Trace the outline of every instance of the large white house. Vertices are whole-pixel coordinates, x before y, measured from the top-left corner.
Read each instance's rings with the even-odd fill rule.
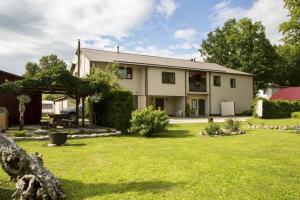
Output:
[[[196,116],[221,115],[221,102],[231,102],[234,107],[235,115],[250,110],[253,98],[253,75],[251,74],[231,69],[212,63],[197,62],[193,60],[187,60],[135,54],[80,48],[80,57],[74,60],[79,60],[80,64],[78,67],[78,62],[74,63],[71,68],[73,74],[83,77],[90,73],[93,68],[104,70],[108,64],[114,62],[120,64],[119,73],[122,78],[119,82],[124,87],[131,91],[134,96],[134,104],[137,109],[142,109],[151,104],[167,111],[169,115],[184,115],[187,103]]]

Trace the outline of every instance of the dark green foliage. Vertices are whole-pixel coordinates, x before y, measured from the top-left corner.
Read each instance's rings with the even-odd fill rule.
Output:
[[[222,132],[221,129],[220,125],[217,123],[212,123],[214,122],[210,123],[209,124],[206,128],[205,126],[205,130],[208,135],[218,135]]]
[[[133,110],[133,97],[131,92],[129,91],[119,90],[115,90],[103,96],[102,101],[101,99],[99,103],[94,103],[94,110],[96,117],[96,124],[99,125],[108,127],[115,128],[122,131],[122,133],[126,133],[128,128],[129,128],[131,114]]]
[[[130,119],[131,126],[129,130],[130,133],[137,133],[143,136],[148,137],[154,136],[157,132],[158,133],[165,131],[167,126],[169,123],[169,118],[166,112],[165,111],[157,110],[152,106],[150,106],[141,111],[134,111],[132,114],[131,121]]]
[[[292,118],[300,118],[300,112],[293,112],[291,115]]]
[[[15,131],[14,131],[10,134],[14,137],[26,137],[27,133],[27,131],[25,130],[17,130]]]
[[[273,75],[276,70],[276,61],[279,60],[275,50],[265,35],[265,29],[261,22],[253,22],[248,18],[244,18],[240,20],[231,19],[225,22],[223,27],[218,28],[214,31],[209,33],[207,39],[202,41],[200,52],[206,59],[207,61],[219,64],[230,68],[239,70],[250,73],[255,74],[255,79],[258,89],[264,87],[266,83],[272,82],[274,78]]]
[[[280,118],[289,118],[291,117],[291,113],[295,112],[300,111],[300,101],[273,101],[263,100],[263,118],[269,119]]]
[[[190,117],[191,115],[191,109],[189,104],[187,102],[185,109],[185,115],[186,117]]]
[[[227,129],[231,131],[237,131],[239,130],[241,125],[239,121],[238,120],[228,119],[226,120],[224,125],[225,129]]]

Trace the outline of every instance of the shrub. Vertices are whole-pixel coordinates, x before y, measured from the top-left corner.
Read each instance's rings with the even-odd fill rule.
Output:
[[[153,106],[150,106],[141,111],[135,111],[132,113],[131,120],[130,119],[131,126],[129,130],[127,130],[131,133],[137,133],[143,136],[149,137],[155,135],[153,134],[158,133],[166,130],[166,128],[169,122],[169,118],[166,112],[164,111],[159,110],[155,110]]]
[[[58,132],[57,131],[57,129],[53,127],[48,130],[52,133]]]
[[[102,100],[98,103],[94,103],[94,109],[96,117],[96,124],[102,126],[114,128],[122,131],[122,133],[126,133],[130,125],[130,119],[133,108],[133,96],[131,92],[129,91],[119,90],[115,90],[105,95]]]
[[[227,129],[231,131],[238,131],[241,125],[239,121],[238,120],[228,119],[226,120],[224,125],[225,129]]]
[[[190,117],[191,115],[191,109],[189,104],[187,103],[186,102],[185,111],[185,115],[186,117]]]
[[[209,122],[209,126],[205,128],[206,133],[209,135],[217,135],[221,133],[221,128],[219,124],[211,122],[210,124]]]
[[[10,134],[12,134],[12,136],[17,137],[26,137],[27,131],[26,130],[22,130],[20,131],[14,131]]]
[[[300,112],[293,112],[291,115],[292,118],[300,118]]]
[[[263,114],[262,118],[268,119],[283,118],[289,118],[291,117],[291,113],[295,112],[300,111],[300,101],[270,101],[265,99],[261,99],[263,100]],[[255,110],[258,98],[257,97],[254,101],[254,109],[253,116],[256,117],[257,117]]]

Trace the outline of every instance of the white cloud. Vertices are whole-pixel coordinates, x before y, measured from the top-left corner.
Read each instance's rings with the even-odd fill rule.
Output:
[[[232,6],[231,1],[225,0],[215,5],[214,10],[212,17],[214,21],[214,25],[220,26],[227,20],[231,18],[238,18],[247,17],[255,21],[261,21],[266,28],[266,34],[272,43],[279,43],[279,39],[283,36],[278,32],[278,27],[282,22],[288,20],[287,15],[288,13],[284,6],[283,0],[260,0],[254,1],[252,5],[249,8],[237,7]]]
[[[30,59],[34,59],[49,53],[55,53],[67,60],[71,59],[75,50],[77,38],[80,38],[86,42],[86,46],[100,48],[112,48],[113,44],[113,38],[118,40],[131,34],[131,32],[140,26],[148,19],[155,9],[154,0],[137,0],[116,0],[112,1],[102,0],[90,0],[86,2],[79,0],[66,1],[56,0],[2,0],[0,3],[0,11],[1,15],[0,26],[0,66],[14,64],[8,58],[18,59],[18,69],[13,69],[19,74],[23,72],[25,63]],[[112,39],[106,39],[107,36]]]
[[[174,37],[175,37],[179,39],[186,40],[186,41],[190,41],[194,40],[197,34],[197,31],[191,28],[186,28],[188,29],[180,29],[176,31],[175,30]]]
[[[177,5],[174,0],[160,0],[159,4],[156,7],[157,12],[162,14],[166,16],[167,17],[171,16],[173,14],[177,7]]]

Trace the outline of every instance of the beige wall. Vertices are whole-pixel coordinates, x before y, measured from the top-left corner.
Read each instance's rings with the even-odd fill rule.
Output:
[[[235,113],[238,114],[242,113],[243,111],[250,110],[251,108],[252,103],[253,99],[253,78],[252,76],[248,76],[232,74],[211,73],[211,114],[221,114],[221,105],[220,105],[222,101],[234,101],[235,103]],[[213,85],[213,77],[214,75],[219,76],[221,76],[221,86],[219,87]],[[230,79],[235,77],[236,81],[236,88],[231,88],[230,85]]]
[[[175,96],[185,96],[185,70],[175,69],[160,68],[154,67],[149,67],[148,70],[148,94],[150,95],[154,95]],[[162,72],[175,72],[175,84],[163,84],[162,81]]]
[[[204,99],[205,101],[205,115],[209,115],[209,96],[206,94],[188,94],[187,98],[187,102],[190,106],[191,110],[192,108],[192,99],[196,99],[197,101],[197,105],[196,116],[200,115],[199,114],[198,112],[199,110],[198,100],[200,99]]]
[[[158,98],[163,98],[164,100],[164,109],[169,115],[173,115],[174,116],[178,114],[179,113],[185,113],[185,102],[184,97],[179,97],[161,96],[147,96],[147,106],[151,105],[155,106],[155,99]]]

